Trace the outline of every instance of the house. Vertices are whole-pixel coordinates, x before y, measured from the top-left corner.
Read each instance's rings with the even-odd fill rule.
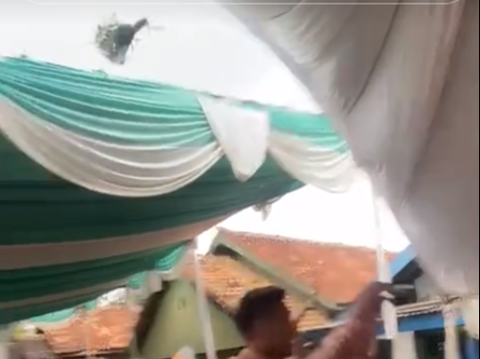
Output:
[[[274,284],[285,289],[288,294],[287,304],[294,311],[306,309],[306,313],[299,324],[299,329],[303,335],[305,346],[309,344],[311,335],[328,325],[347,304],[354,300],[359,291],[376,276],[376,253],[371,249],[298,240],[275,236],[227,231],[222,229],[213,243],[211,252],[200,260],[199,264],[202,282],[207,296],[215,347],[219,358],[227,358],[237,353],[244,344],[231,318],[241,298],[249,290]],[[199,321],[198,293],[195,284],[195,273],[193,263],[186,263],[181,277],[163,286],[163,294],[158,293],[153,311],[149,311],[150,323],[140,323],[137,332],[137,343],[141,350],[137,355],[149,359],[170,358],[177,350],[186,345],[192,348],[198,356],[202,357],[205,352],[202,326]]]
[[[71,358],[98,357],[116,359],[129,358],[130,356],[126,351],[132,339],[133,330],[137,322],[139,312],[138,308],[128,308],[124,306],[99,308],[77,315],[63,323],[43,325],[37,324],[43,331],[44,340],[52,352],[59,358]]]
[[[416,290],[410,298],[402,298],[403,302],[399,307],[399,330],[402,332],[414,332],[417,348],[417,354],[419,359],[439,359],[444,357],[443,348],[443,344],[445,341],[444,319],[443,312],[445,300],[451,301],[457,298],[446,298],[435,284],[422,270],[416,260],[416,256],[412,247],[408,247],[406,250],[399,254],[397,258],[391,262],[391,273],[393,278],[393,282],[397,284],[414,284]],[[461,350],[460,357],[466,359],[479,359],[478,340],[469,337],[463,329],[464,323],[462,319],[458,318],[456,323],[458,330]]]
[[[391,261],[390,268],[394,284],[413,285],[415,290],[407,292],[403,295],[396,298],[395,302],[397,311],[398,329],[401,334],[410,334],[414,343],[414,350],[417,359],[444,359],[445,327],[443,311],[445,307],[445,301],[455,300],[458,298],[442,296],[438,288],[422,270],[418,264],[412,247],[408,247]],[[460,343],[460,350],[459,357],[465,359],[478,359],[478,341],[468,337],[461,329],[464,324],[463,319],[457,318],[456,323],[458,330]],[[345,313],[341,313],[334,322],[310,334],[313,340],[318,340],[326,335],[328,331],[342,323]],[[391,358],[392,350],[391,341],[379,340],[380,352],[378,358],[383,359]],[[378,332],[379,339],[383,338],[384,331],[383,324],[379,323]],[[412,359],[403,356],[402,359]]]

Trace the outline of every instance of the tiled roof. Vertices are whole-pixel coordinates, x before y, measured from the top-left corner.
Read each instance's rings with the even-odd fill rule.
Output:
[[[273,267],[284,271],[300,282],[314,290],[321,297],[331,302],[338,303],[345,303],[353,301],[363,287],[376,278],[377,271],[375,250],[362,247],[357,247],[339,244],[308,241],[268,235],[228,231],[221,228],[221,232],[229,243],[248,251],[258,259]],[[389,259],[393,258],[393,254],[388,254]]]
[[[46,326],[42,328],[45,332],[45,338],[55,354],[85,353],[89,354],[122,350],[127,348],[132,338],[133,328],[138,320],[138,311],[133,309],[118,307],[116,308],[106,308],[96,309],[87,313],[86,315],[79,315],[72,319],[67,323],[61,326],[54,327],[50,326]]]
[[[236,309],[241,299],[245,293],[253,289],[273,285],[267,279],[255,273],[239,262],[227,256],[222,256],[208,255],[200,259],[201,276],[206,291],[209,297],[225,310],[227,313],[233,313]],[[304,331],[320,327],[326,323],[326,317],[323,313],[316,309],[312,309],[307,311],[305,315],[299,323],[299,330]],[[302,309],[307,305],[301,300],[289,295],[286,300],[287,306],[294,312]],[[190,279],[194,279],[194,267],[188,264],[185,268],[184,275]]]

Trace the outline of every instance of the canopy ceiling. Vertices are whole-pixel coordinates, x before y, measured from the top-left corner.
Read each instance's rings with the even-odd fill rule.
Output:
[[[156,263],[189,240],[234,213],[255,204],[267,203],[308,183],[327,190],[338,191],[348,187],[355,171],[346,143],[336,133],[325,116],[230,99],[150,82],[121,79],[97,72],[87,72],[22,58],[6,58],[0,60],[0,153],[2,169],[0,173],[0,321],[7,322],[64,309],[89,300],[113,288],[123,285],[130,275],[155,268]]]
[[[260,6],[252,2],[233,4],[228,0],[218,0],[272,50],[306,86],[346,139],[358,166],[369,174],[379,195],[385,198],[404,231],[413,245],[424,268],[447,292],[459,294],[478,293],[479,287],[479,71],[479,1],[426,2],[413,5],[412,1],[386,0],[365,6],[360,1],[332,4],[317,0],[295,4],[290,1],[273,2]]]

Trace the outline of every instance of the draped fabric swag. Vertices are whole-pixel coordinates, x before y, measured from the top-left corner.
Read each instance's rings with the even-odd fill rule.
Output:
[[[6,323],[71,307],[92,299],[108,290],[125,284],[132,275],[155,268],[156,263],[202,232],[242,209],[261,203],[267,203],[301,187],[306,183],[331,191],[343,191],[357,174],[345,141],[335,132],[326,116],[236,100],[162,84],[111,77],[103,73],[82,71],[53,64],[33,61],[25,58],[2,58],[0,65],[0,323]]]

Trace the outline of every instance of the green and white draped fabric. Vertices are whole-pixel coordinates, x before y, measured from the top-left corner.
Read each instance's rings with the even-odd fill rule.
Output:
[[[347,188],[355,171],[346,143],[336,133],[325,116],[270,107],[251,102],[243,102],[155,83],[114,78],[99,72],[87,72],[23,58],[2,58],[0,62],[0,189],[0,323],[22,319],[70,307],[94,298],[110,289],[123,285],[131,275],[154,268],[158,260],[212,226],[242,209],[280,197],[308,183],[326,190],[337,191]]]
[[[163,272],[167,272],[173,269],[185,254],[188,246],[184,245],[182,246],[178,246],[167,253],[157,261],[152,269],[154,271]],[[34,323],[56,323],[68,320],[75,316],[77,312],[77,307],[69,308],[35,317],[29,319],[29,322]],[[144,286],[147,278],[147,272],[141,272],[130,277],[126,282],[126,288],[138,289]],[[95,299],[82,304],[82,307],[86,310],[94,310],[97,306],[97,299]]]
[[[60,323],[68,320],[73,318],[77,314],[78,310],[77,311],[78,305],[77,307],[69,308],[54,312],[35,317],[29,319],[29,322],[34,324],[41,323],[39,324],[48,323]],[[81,305],[86,310],[92,310],[96,308],[96,300],[92,300]]]

